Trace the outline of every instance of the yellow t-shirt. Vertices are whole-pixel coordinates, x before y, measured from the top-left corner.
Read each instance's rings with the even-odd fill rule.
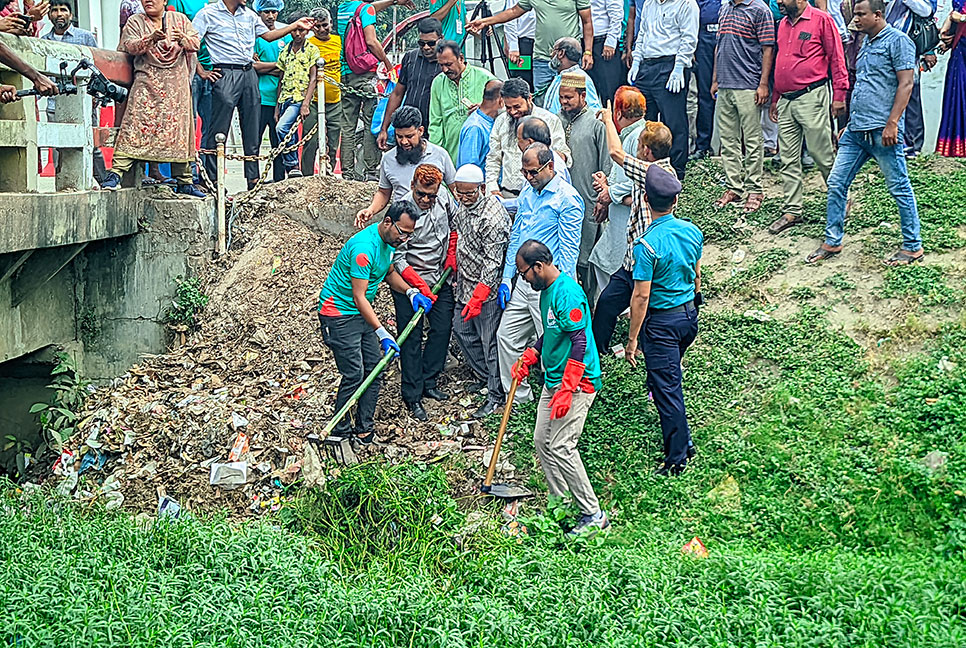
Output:
[[[321,57],[326,61],[325,68],[325,75],[341,83],[341,64],[342,38],[335,34],[331,34],[328,40],[322,41],[313,35],[307,41],[318,48]],[[339,87],[329,82],[325,82],[325,103],[329,104],[339,102],[341,98],[341,91]],[[315,102],[319,98],[316,91]]]

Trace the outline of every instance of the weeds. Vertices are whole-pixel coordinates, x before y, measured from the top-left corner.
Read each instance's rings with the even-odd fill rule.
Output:
[[[962,300],[964,295],[962,289],[954,289],[946,284],[942,267],[917,264],[892,268],[885,274],[885,282],[881,289],[881,296],[887,297],[913,298],[924,306],[945,306],[953,304]]]
[[[201,292],[199,278],[189,278],[179,275],[176,279],[177,286],[175,299],[167,314],[168,321],[174,324],[191,328],[197,326],[196,316],[207,306],[210,298]]]
[[[73,436],[84,402],[90,393],[88,389],[90,382],[82,379],[77,373],[73,358],[69,354],[61,352],[56,355],[57,363],[51,371],[53,381],[47,387],[54,392],[50,403],[36,403],[30,407],[30,413],[37,413],[44,437],[44,443],[58,452],[65,441]]]

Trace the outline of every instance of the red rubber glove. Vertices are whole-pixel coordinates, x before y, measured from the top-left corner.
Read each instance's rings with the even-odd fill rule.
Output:
[[[511,367],[511,377],[516,379],[521,382],[529,376],[529,367],[536,364],[539,360],[537,352],[535,348],[531,347],[526,349],[518,361]]]
[[[472,297],[462,310],[461,314],[465,322],[477,316],[481,313],[482,306],[488,297],[491,291],[490,287],[482,283],[478,283],[475,288]]]
[[[456,253],[458,233],[455,230],[450,233],[448,249],[443,269],[444,271],[448,268],[452,269],[454,275],[457,271]]]
[[[428,285],[411,266],[407,266],[401,274],[402,278],[412,287],[417,289],[434,303],[438,297],[433,293]]]
[[[561,418],[569,412],[572,404],[573,393],[578,389],[585,370],[585,364],[576,361],[572,359],[568,359],[562,378],[561,383],[559,387],[552,397],[550,403],[550,420]]]

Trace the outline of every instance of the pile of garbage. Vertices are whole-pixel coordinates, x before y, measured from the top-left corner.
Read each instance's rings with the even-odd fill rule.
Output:
[[[326,457],[325,444],[313,442],[332,415],[339,377],[332,355],[320,339],[316,314],[318,290],[343,242],[278,213],[267,201],[263,207],[245,216],[246,242],[212,267],[202,289],[211,299],[198,318],[200,326],[168,353],[150,357],[90,395],[74,435],[65,445],[58,461],[35,468],[32,481],[52,480],[63,494],[137,512],[227,509],[237,515],[257,515],[280,508],[294,485],[320,482],[338,471],[338,461],[436,461],[451,453],[467,453],[466,489],[472,489],[482,471],[487,434],[469,416],[482,399],[465,391],[472,378],[465,367],[445,371],[440,386],[451,394],[449,402],[427,402],[430,421],[421,423],[408,417],[399,394],[398,363],[393,363],[386,372],[376,414],[377,445],[356,447],[348,456]],[[390,329],[395,327],[387,286],[377,296],[376,310]],[[280,186],[288,210],[296,203],[291,191]],[[322,180],[307,178],[303,182],[311,193]],[[505,472],[513,471],[512,463],[500,461]]]

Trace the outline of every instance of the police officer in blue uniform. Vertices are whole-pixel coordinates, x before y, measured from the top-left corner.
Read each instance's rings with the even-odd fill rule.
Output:
[[[697,85],[698,101],[695,128],[696,132],[695,149],[690,159],[699,160],[712,154],[711,140],[714,123],[715,97],[711,95],[711,88],[721,0],[697,0],[699,8],[699,32],[695,56],[694,73]]]
[[[638,338],[643,326],[643,351],[649,387],[659,414],[663,434],[665,460],[657,474],[676,475],[683,471],[693,450],[683,397],[681,359],[698,333],[698,309],[702,302],[700,288],[700,263],[703,245],[703,234],[693,223],[675,217],[673,213],[682,185],[674,175],[653,164],[648,170],[645,179],[645,199],[653,218],[652,223],[633,244],[634,263],[632,274],[635,284],[631,300],[631,323],[624,357],[636,367]]]

